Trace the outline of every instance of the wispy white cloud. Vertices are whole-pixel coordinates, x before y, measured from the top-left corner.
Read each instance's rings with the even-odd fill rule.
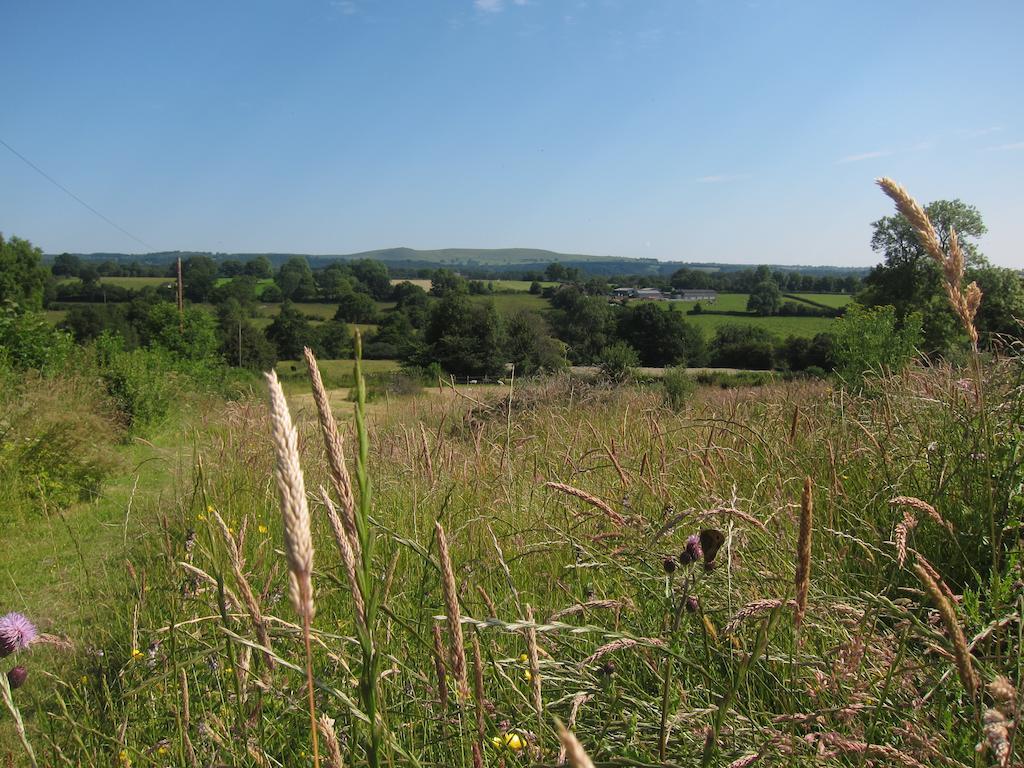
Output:
[[[843,157],[836,161],[837,164],[844,164],[858,162],[871,159],[885,157],[892,155],[894,153],[889,150],[878,150],[876,151],[866,152]]]
[[[1024,141],[1020,141],[993,146],[986,148],[987,151],[1003,151],[1020,150],[1024,149]]]
[[[750,174],[743,173],[741,174],[721,174],[698,177],[696,181],[700,183],[722,183],[740,180],[749,178]]]
[[[474,0],[473,5],[479,12],[495,14],[502,12],[505,8],[506,0]],[[509,0],[513,6],[522,7],[532,4],[533,0]]]
[[[345,15],[355,15],[358,11],[357,3],[353,0],[330,0],[330,5],[338,10]]]

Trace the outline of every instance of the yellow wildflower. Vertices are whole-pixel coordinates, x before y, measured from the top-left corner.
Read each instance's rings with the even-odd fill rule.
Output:
[[[261,524],[258,526],[258,530],[260,534],[267,534],[269,529],[266,525]]]
[[[501,735],[493,737],[491,741],[494,747],[498,749],[506,748],[516,752],[521,751],[526,745],[526,739],[518,732],[512,731]]]
[[[131,658],[134,660],[139,660],[144,658],[145,654],[137,648],[133,648],[131,654]]]

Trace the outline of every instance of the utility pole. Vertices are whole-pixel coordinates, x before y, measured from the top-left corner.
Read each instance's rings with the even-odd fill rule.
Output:
[[[183,292],[182,269],[182,265],[180,255],[177,259],[177,303],[179,315],[179,328],[181,333],[184,334],[183,313]]]

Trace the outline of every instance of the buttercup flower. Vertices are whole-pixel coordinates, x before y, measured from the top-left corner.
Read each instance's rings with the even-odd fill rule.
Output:
[[[514,731],[512,731],[492,738],[492,743],[494,747],[499,749],[506,748],[517,752],[523,749],[526,745],[526,739],[520,734]]]
[[[13,612],[0,618],[0,658],[5,657],[20,650],[27,648],[37,637],[37,631],[35,627],[26,617],[19,613]]]

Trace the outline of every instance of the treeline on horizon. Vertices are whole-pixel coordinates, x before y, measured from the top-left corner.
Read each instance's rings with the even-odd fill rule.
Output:
[[[303,256],[291,256],[277,267],[263,254],[244,261],[195,254],[181,262],[186,305],[180,317],[174,302],[176,264],[166,263],[158,270],[167,283],[134,290],[103,281],[104,272],[144,271],[152,268],[62,254],[45,267],[41,252],[25,240],[0,241],[0,298],[23,308],[6,310],[8,338],[24,309],[67,308],[60,328],[80,343],[113,336],[127,349],[159,347],[190,361],[221,359],[232,366],[256,370],[299,357],[305,345],[325,359],[348,358],[352,352],[352,324],[364,325],[364,353],[368,358],[399,359],[408,372],[423,372],[426,381],[439,372],[476,377],[501,376],[512,363],[520,375],[574,365],[596,365],[613,372],[636,367],[717,367],[825,372],[849,362],[845,351],[836,356],[837,336],[843,346],[860,336],[859,345],[912,347],[927,357],[953,356],[965,348],[965,339],[947,305],[939,271],[915,243],[905,218],[893,215],[872,223],[871,247],[884,258],[862,281],[853,275],[809,275],[762,266],[716,273],[682,266],[660,281],[644,275],[620,275],[614,280],[556,261],[535,272],[521,270],[517,276],[530,281],[529,291],[548,300],[545,310],[520,309],[500,316],[486,295],[496,292],[493,282],[442,268],[416,274],[432,280],[430,292],[410,282],[391,283],[397,276],[387,263],[371,259],[333,261],[315,270]],[[842,317],[813,338],[779,337],[748,321],[726,322],[708,339],[678,306],[633,301],[624,306],[609,299],[612,285],[700,288],[749,293],[748,311],[759,315],[800,314],[837,315],[836,310],[799,299],[794,292],[845,291],[855,295],[854,318]],[[1018,272],[992,266],[977,249],[976,240],[986,231],[978,210],[960,201],[936,201],[927,210],[942,233],[955,227],[967,259],[967,277],[977,282],[985,296],[976,321],[986,343],[1001,337],[1021,337],[1024,289]],[[303,309],[303,302],[335,304],[334,316],[317,323]],[[260,303],[280,303],[279,311],[264,329],[256,321]],[[689,310],[732,314],[707,305]],[[860,308],[880,310],[866,320]]]
[[[691,265],[676,268],[670,273],[658,276],[628,272],[610,274],[590,269],[598,262],[577,266],[564,262],[551,262],[545,265],[502,271],[462,265],[453,271],[471,281],[519,280],[530,282],[584,282],[591,278],[614,286],[651,287],[663,289],[712,289],[717,291],[748,293],[769,274],[780,290],[822,293],[855,293],[861,286],[861,271],[821,267],[794,268],[723,265],[721,269]],[[319,294],[311,289],[298,296],[284,294],[284,298],[300,301],[333,300],[329,293],[332,275],[383,269],[393,280],[433,279],[436,273],[451,268],[437,265],[408,269],[375,259],[334,260],[320,265],[301,255],[289,257],[275,269],[274,262],[267,255],[258,255],[245,260],[230,258],[219,260],[205,253],[183,257],[182,262],[195,280],[244,277],[271,279],[282,273],[303,273],[308,269],[313,273]],[[161,264],[84,257],[65,253],[53,258],[51,269],[55,277],[78,277],[86,284],[97,283],[102,277],[165,277],[176,280],[177,259]],[[71,298],[73,288],[69,286],[59,300],[93,300]],[[264,301],[280,301],[272,292]],[[123,300],[108,295],[106,300]]]
[[[292,257],[275,271],[266,257],[216,262],[207,256],[194,256],[182,262],[184,296],[194,304],[212,304],[217,318],[216,334],[209,332],[210,321],[187,307],[182,323],[183,350],[202,356],[211,352],[212,335],[219,335],[218,350],[229,363],[261,370],[281,359],[297,359],[306,345],[325,358],[343,358],[352,354],[350,323],[377,325],[365,338],[364,355],[371,359],[396,359],[413,369],[479,377],[501,375],[510,362],[521,375],[562,368],[568,364],[613,366],[703,366],[826,371],[832,367],[829,336],[776,338],[765,329],[739,325],[722,327],[710,341],[674,306],[665,309],[646,302],[624,307],[608,301],[612,283],[556,262],[541,272],[522,275],[533,280],[529,292],[548,298],[551,309],[540,313],[522,309],[502,318],[490,305],[469,298],[495,293],[493,282],[468,279],[446,268],[430,271],[431,291],[405,281],[394,285],[387,264],[369,259],[334,263],[314,271],[303,257]],[[54,277],[79,279],[58,284],[49,306],[69,310],[63,325],[82,344],[109,332],[120,336],[131,349],[173,334],[174,317],[158,305],[175,300],[176,264],[166,285],[132,289],[103,283],[99,266],[72,256],[60,256],[50,268]],[[782,290],[856,289],[856,278],[817,277],[761,268],[732,271],[708,281],[706,273],[683,268],[656,286],[668,288],[704,288],[749,292],[769,284],[778,299]],[[779,301],[761,314],[836,315],[836,309]],[[338,308],[332,319],[316,325],[302,310],[302,302],[336,303]],[[262,332],[252,322],[256,303],[282,303],[280,312]],[[381,302],[394,302],[394,308],[381,310]],[[697,306],[691,312],[714,311]]]
[[[611,280],[632,276],[638,281],[666,278],[684,267],[714,274],[748,270],[752,265],[706,262],[660,261],[655,259],[590,256],[532,249],[451,249],[424,251],[408,248],[391,248],[350,254],[324,255],[293,253],[223,253],[196,251],[174,251],[139,254],[107,253],[68,253],[44,255],[44,262],[50,263],[61,257],[73,257],[81,261],[96,264],[102,273],[111,276],[137,276],[158,277],[168,275],[177,261],[202,256],[218,262],[248,262],[258,258],[266,259],[275,270],[293,258],[302,258],[315,270],[335,264],[369,259],[386,263],[395,279],[425,279],[438,268],[452,269],[471,279],[495,280],[502,279],[533,279],[555,263],[589,276],[602,276]],[[864,276],[868,268],[825,265],[803,265],[797,266],[767,265],[774,270],[813,275]]]

